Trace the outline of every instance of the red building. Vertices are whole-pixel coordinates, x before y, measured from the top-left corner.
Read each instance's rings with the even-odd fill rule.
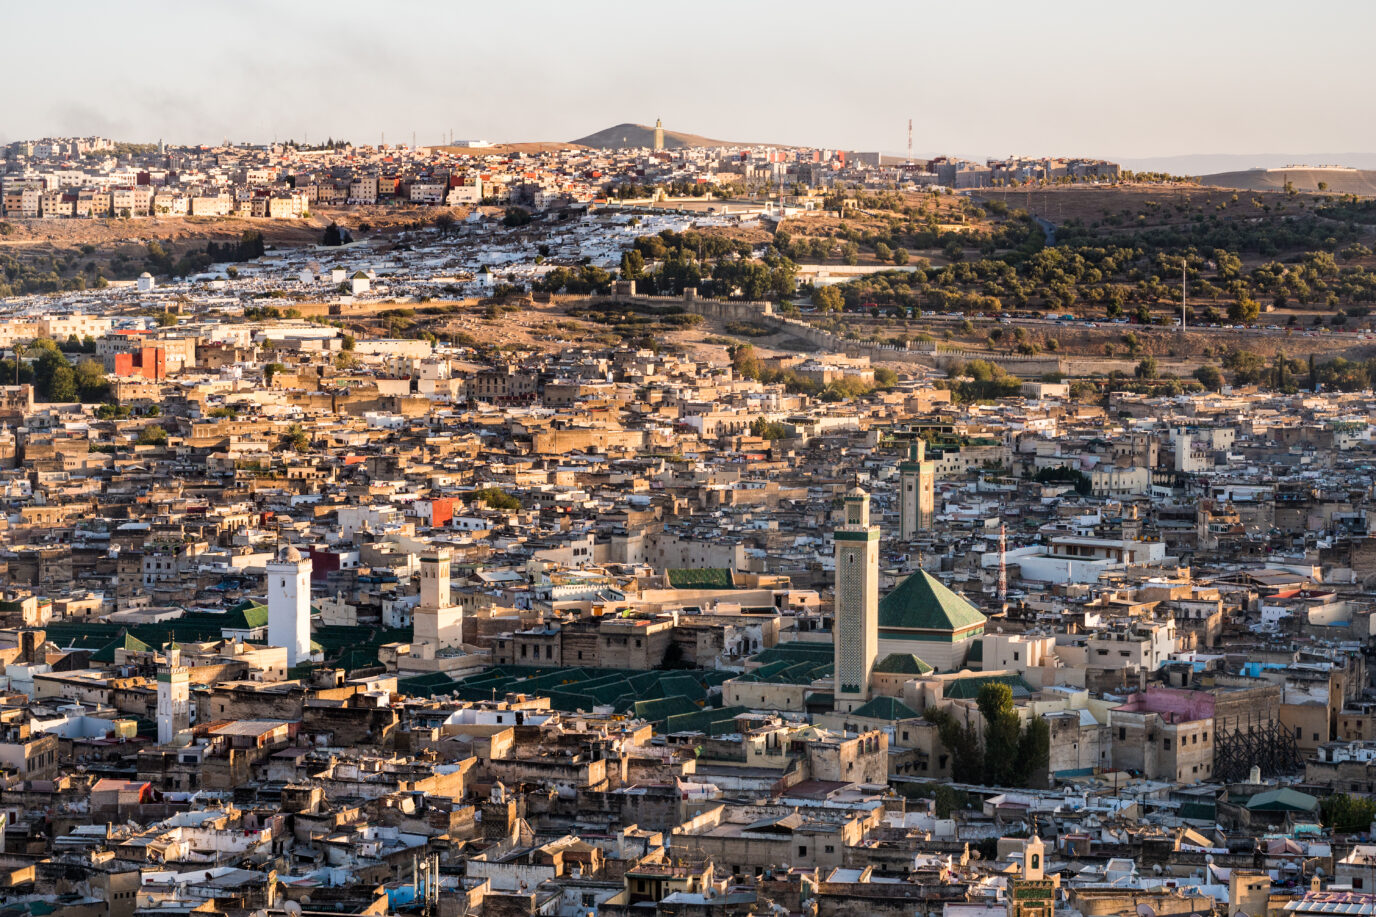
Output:
[[[166,378],[166,356],[164,348],[145,345],[135,352],[114,354],[114,373],[119,377],[140,376],[151,380],[160,381]]]

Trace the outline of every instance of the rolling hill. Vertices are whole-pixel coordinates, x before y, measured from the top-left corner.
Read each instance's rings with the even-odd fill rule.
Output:
[[[1200,184],[1248,191],[1283,191],[1288,180],[1297,191],[1319,191],[1319,183],[1324,182],[1326,191],[1339,194],[1376,195],[1376,171],[1333,167],[1313,167],[1298,166],[1289,168],[1255,169],[1215,173],[1201,176]]]
[[[603,149],[636,148],[653,148],[654,127],[630,123],[622,123],[572,141],[575,145]],[[700,136],[666,129],[664,133],[664,148],[669,149],[678,149],[686,147],[705,147],[734,145],[726,141],[715,140]]]

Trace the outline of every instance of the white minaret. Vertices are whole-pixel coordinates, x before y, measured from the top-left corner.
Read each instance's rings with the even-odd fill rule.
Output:
[[[1045,878],[1044,867],[1044,845],[1035,830],[1033,836],[1025,843],[1023,854],[1022,879],[1028,881],[1040,881]]]
[[[450,556],[447,550],[435,550],[422,556],[420,563],[420,598],[413,616],[413,635],[416,642],[435,652],[447,648],[457,647],[462,644],[463,628],[462,607],[453,605],[450,587]]]
[[[180,650],[174,645],[169,649],[165,662],[158,667],[157,678],[157,707],[158,741],[161,746],[172,742],[179,733],[190,726],[189,694],[189,670],[180,664]]]
[[[878,604],[879,528],[870,524],[868,493],[856,488],[845,496],[843,524],[835,531],[835,585],[833,634],[834,648],[835,708],[841,712],[848,712],[863,704],[869,698],[871,673],[878,651]]]
[[[268,587],[268,640],[271,645],[287,647],[288,666],[293,667],[307,660],[310,655],[310,609],[312,563],[293,546],[289,546],[278,559],[266,564]]]
[[[919,532],[931,530],[934,511],[934,491],[935,463],[925,459],[925,442],[915,439],[909,446],[907,459],[899,464],[900,491],[900,538],[904,541],[913,541]]]

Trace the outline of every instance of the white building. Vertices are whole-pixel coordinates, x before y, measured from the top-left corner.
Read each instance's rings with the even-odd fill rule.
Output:
[[[189,670],[180,664],[180,650],[174,646],[168,650],[167,663],[159,666],[157,674],[157,708],[158,740],[161,745],[170,744],[179,734],[190,727],[189,680]]]
[[[268,640],[271,645],[285,647],[288,654],[288,667],[294,667],[309,659],[311,653],[310,636],[310,605],[312,564],[309,558],[303,558],[298,549],[291,545],[282,554],[280,558],[266,565],[268,585]]]
[[[462,643],[463,629],[463,608],[453,604],[450,586],[450,554],[442,549],[422,556],[420,564],[420,597],[413,614],[413,634],[416,642],[423,646],[423,653],[432,655],[444,649],[459,647]]]

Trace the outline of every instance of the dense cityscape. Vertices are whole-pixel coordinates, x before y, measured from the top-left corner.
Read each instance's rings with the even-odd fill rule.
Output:
[[[1323,164],[1184,175],[1088,155],[918,155],[929,122],[906,120],[906,151],[710,140],[662,120],[554,143],[402,137],[175,141],[120,135],[5,137],[0,157],[0,917],[1277,917],[1376,917],[1376,369],[1376,173]]]

